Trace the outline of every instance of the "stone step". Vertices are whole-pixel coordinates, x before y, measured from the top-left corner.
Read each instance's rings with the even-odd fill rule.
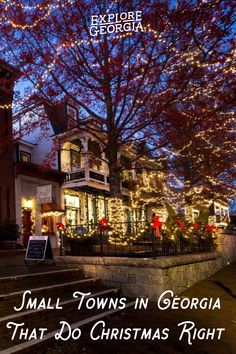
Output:
[[[58,297],[61,301],[72,298],[73,292],[76,291],[88,292],[97,290],[101,287],[101,283],[100,279],[96,278],[87,278],[69,282],[63,282],[58,284],[36,288],[26,289],[31,292],[31,294],[27,293],[26,299],[28,300],[29,297],[38,299],[37,303],[39,304],[42,298],[51,298],[51,303],[55,303]],[[22,297],[25,291],[24,289],[19,291],[10,293],[2,294],[0,296],[0,317],[9,315],[14,312],[14,307],[19,308],[22,302]]]
[[[44,335],[42,339],[36,339],[24,342],[24,343],[17,344],[8,348],[8,347],[0,351],[0,354],[4,354],[25,353],[32,353],[37,354],[37,349],[40,349],[40,353],[46,345],[48,347],[55,339],[55,334],[59,332],[60,328],[59,326],[57,329],[49,332]],[[104,311],[75,322],[70,321],[70,326],[72,330],[78,328],[90,325],[100,320],[113,315],[117,314],[122,310],[118,309],[111,309],[113,310]],[[125,310],[134,305],[134,301],[126,303]],[[1,349],[3,348],[1,345]]]
[[[115,288],[109,289],[104,289],[101,284],[101,280],[97,278],[89,278],[83,275],[81,269],[77,268],[64,269],[6,277],[0,279],[0,353],[30,353],[37,354],[37,351],[46,349],[50,345],[57,343],[54,336],[60,329],[60,321],[65,321],[71,324],[71,328],[75,328],[83,326],[87,326],[98,320],[114,314],[118,314],[123,309],[116,306],[109,307],[110,300],[114,302],[119,301],[120,295],[120,290]],[[28,336],[20,340],[18,334],[14,340],[11,340],[14,323],[23,324],[22,328],[28,331]],[[103,299],[107,299],[107,304],[98,309],[96,305],[91,309],[84,304],[92,297],[96,301]],[[80,309],[78,307],[82,298],[73,299],[73,293],[77,291],[88,294]],[[37,339],[27,340],[35,327],[37,335]],[[39,339],[40,335],[39,328],[48,328],[42,339]],[[134,302],[130,302],[125,305],[128,309]],[[30,297],[32,305],[26,306]],[[18,309],[22,307],[21,311],[15,311],[14,308]],[[24,307],[22,304],[24,295],[25,296]],[[12,323],[12,328],[8,326]]]
[[[0,294],[3,294],[13,292],[16,290],[20,291],[21,290],[29,289],[36,286],[35,285],[43,287],[47,285],[51,285],[55,284],[59,282],[66,281],[68,282],[74,280],[80,280],[83,276],[83,271],[79,268],[75,268],[71,269],[67,269],[50,271],[37,273],[33,273],[14,276],[0,278]]]
[[[26,311],[12,315],[6,317],[1,319],[0,328],[1,326],[0,341],[0,348],[3,349],[9,348],[12,344],[11,337],[13,333],[14,327],[11,329],[7,327],[9,323],[24,323],[24,329],[28,328],[30,334],[33,328],[47,328],[47,332],[50,332],[58,328],[60,324],[60,321],[72,322],[80,321],[97,314],[105,311],[108,309],[108,305],[101,310],[99,310],[95,307],[94,309],[88,310],[85,305],[85,302],[78,310],[78,306],[81,298],[71,300],[62,302],[61,303],[63,309],[59,310],[47,310],[35,311],[37,310]],[[93,297],[94,299],[105,298],[109,300],[113,297],[117,297],[118,291],[117,289],[111,289],[109,290],[105,290],[98,292],[92,294],[85,298]],[[21,343],[27,340],[27,338],[19,340],[19,337],[14,339],[14,343]]]
[[[58,312],[55,309],[57,303],[55,303],[51,306],[55,308],[50,310],[44,308],[38,309],[32,309],[24,311],[16,312],[13,314],[8,315],[0,318],[0,328],[8,322],[11,321],[18,321],[18,322],[27,320],[27,318],[30,318],[38,316],[43,316],[53,311],[54,313]],[[120,290],[116,288],[110,288],[112,289],[108,289],[93,293],[90,294],[92,295],[88,295],[87,294],[86,299],[93,297],[97,297],[104,296],[109,297],[113,295],[119,296]],[[81,297],[77,298],[74,298],[69,300],[61,301],[59,306],[63,307],[62,311],[69,308],[69,307],[73,305],[78,306],[81,300]]]

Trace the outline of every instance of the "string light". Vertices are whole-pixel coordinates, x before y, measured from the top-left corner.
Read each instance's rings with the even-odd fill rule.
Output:
[[[1,21],[5,20],[7,24],[11,25],[14,29],[19,29],[23,30],[27,29],[31,29],[35,27],[40,23],[47,19],[47,18],[51,13],[53,10],[58,9],[61,5],[61,7],[65,7],[66,5],[71,4],[75,1],[73,0],[65,0],[63,3],[61,0],[57,0],[55,1],[59,4],[55,5],[50,5],[50,4],[42,6],[38,4],[31,6],[26,6],[22,4],[16,3],[17,2],[9,3],[8,0],[4,10],[7,14],[8,13],[10,8],[14,7],[14,6],[22,9],[23,10],[33,11],[36,10],[42,11],[46,11],[46,13],[35,21],[34,23],[30,24],[23,24],[25,25],[15,23],[13,20],[11,20],[3,14],[1,16]]]
[[[118,246],[123,246],[128,245],[126,238],[127,230],[127,229],[124,222],[125,220],[125,208],[122,199],[118,198],[109,198],[108,203],[108,217],[109,223],[112,227],[112,228],[109,232],[109,242],[110,244],[114,244]]]
[[[226,59],[223,65],[219,59],[216,63],[204,63],[200,58],[200,50],[190,51],[190,50],[185,53],[179,53],[177,49],[171,43],[170,46],[174,54],[173,60],[178,59],[181,54],[181,60],[186,64],[195,66],[212,71],[214,69],[216,74],[224,69],[225,74],[231,73],[234,69],[230,66],[233,59],[233,56]],[[159,159],[164,161],[172,157],[178,157],[187,155],[189,150],[193,144],[201,141],[207,144],[213,155],[217,156],[221,149],[218,145],[217,148],[206,135],[213,131],[208,129],[209,130],[194,133],[192,140],[188,141],[187,144],[174,151],[170,149],[162,149],[163,153],[168,155]],[[57,63],[64,50],[67,50],[76,46],[88,45],[102,42],[98,39],[89,39],[91,40],[73,41],[64,43],[58,47],[54,58],[47,68],[34,87],[33,93],[37,92]],[[201,88],[197,88],[193,85],[192,85],[189,96],[181,98],[182,102],[190,100],[196,99],[200,94],[210,98],[214,98],[216,84],[221,83],[220,78],[212,81],[207,87],[207,91]],[[221,122],[217,123],[215,130],[226,128],[229,125],[234,122],[234,112],[220,112],[222,118],[227,117],[226,121],[221,124]],[[144,28],[146,33],[151,33],[158,41],[164,45],[166,43],[166,39],[156,31],[151,29],[150,24]],[[178,70],[179,61],[176,60],[176,64],[172,64],[170,69],[166,69],[163,73],[172,74]],[[37,9],[48,11],[53,8],[49,5],[41,8],[37,5],[30,7],[24,7],[24,9],[33,10]],[[219,185],[224,184],[218,178],[207,176],[205,177],[210,183]],[[115,39],[130,37],[133,33],[124,33],[121,35],[114,35]],[[146,186],[146,191],[150,193],[155,192],[155,187]],[[195,197],[195,190],[184,193],[185,195]],[[196,160],[199,162],[205,157],[200,153]],[[9,104],[1,106],[1,108],[8,109],[12,106]],[[144,187],[138,186],[137,197],[138,193],[141,195],[142,189]],[[160,95],[167,94],[171,88],[161,92]],[[215,192],[215,196],[220,197],[220,193]],[[18,6],[15,1],[11,6]],[[226,152],[230,150],[231,146],[228,146]],[[155,198],[149,198],[150,203]],[[30,99],[32,95],[29,95],[26,100]],[[201,201],[200,196],[198,196],[198,201]],[[55,5],[55,9],[60,5]],[[192,118],[190,114],[189,116],[190,120]],[[143,158],[141,160],[143,161],[147,158]],[[25,29],[22,25],[21,29]],[[137,204],[134,201],[134,206]]]

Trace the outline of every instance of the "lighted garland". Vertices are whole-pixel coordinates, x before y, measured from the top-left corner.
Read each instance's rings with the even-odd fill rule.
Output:
[[[216,226],[212,225],[201,224],[184,219],[177,216],[174,220],[167,222],[164,227],[162,233],[165,239],[170,240],[176,243],[180,239],[184,240],[188,243],[195,243],[199,241],[199,240],[213,242],[218,238],[220,231]]]
[[[127,240],[127,232],[126,227],[124,224],[125,216],[124,211],[124,207],[122,199],[118,198],[110,198],[108,201],[108,216],[109,224],[111,225],[111,229],[109,232],[109,237],[108,241],[110,244],[114,244],[118,246],[123,246],[128,245]]]

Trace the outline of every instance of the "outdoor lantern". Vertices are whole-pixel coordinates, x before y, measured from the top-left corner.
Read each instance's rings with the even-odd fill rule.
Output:
[[[25,207],[28,209],[32,209],[33,205],[33,201],[30,199],[26,199],[25,202]]]

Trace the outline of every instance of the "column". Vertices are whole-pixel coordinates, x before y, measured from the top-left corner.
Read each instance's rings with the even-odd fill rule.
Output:
[[[86,136],[86,138],[82,140],[83,147],[84,153],[84,164],[85,176],[85,180],[88,181],[89,179],[89,167],[88,150],[88,139]]]

